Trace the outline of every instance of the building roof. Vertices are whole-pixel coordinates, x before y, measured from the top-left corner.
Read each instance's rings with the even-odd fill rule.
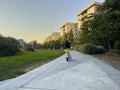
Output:
[[[60,27],[61,28],[65,26],[65,25],[72,24],[77,24],[73,22],[66,22],[65,24]]]
[[[77,16],[78,16],[86,10],[94,5],[99,6],[103,5],[103,3],[99,2],[93,2],[90,4],[85,8],[81,11],[79,13]]]

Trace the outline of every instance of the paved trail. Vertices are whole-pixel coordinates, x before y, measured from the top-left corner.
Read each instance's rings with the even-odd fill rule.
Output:
[[[84,55],[76,51],[71,51],[72,60],[67,62],[65,59],[66,55],[64,55],[47,64],[44,65],[29,72],[16,78],[1,82],[0,83],[0,90],[120,90],[120,71],[119,71],[97,59],[93,57],[88,55]]]

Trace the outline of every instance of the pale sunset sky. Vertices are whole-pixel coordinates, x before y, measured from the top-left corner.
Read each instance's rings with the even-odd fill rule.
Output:
[[[39,42],[43,42],[43,40],[53,32],[59,32],[60,30],[60,26],[67,22],[77,22],[77,14],[88,5],[92,2],[96,1],[99,2],[103,2],[106,0],[0,0],[0,33],[1,35],[6,37],[8,36],[13,37],[17,39],[23,39],[28,42],[29,42],[32,40],[37,40],[38,44]]]

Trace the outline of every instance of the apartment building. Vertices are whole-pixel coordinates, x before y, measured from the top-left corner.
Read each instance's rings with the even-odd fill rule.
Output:
[[[74,38],[77,38],[78,36],[78,23],[75,23],[74,26],[74,30],[73,35],[74,33]]]
[[[80,30],[80,28],[83,22],[90,19],[93,19],[94,14],[97,13],[97,7],[101,6],[102,5],[104,4],[100,2],[93,2],[81,11],[79,12],[77,16],[78,18],[78,22],[76,23],[71,22],[67,22],[60,27],[60,33],[56,32],[53,32],[50,37],[49,35],[44,41],[44,42],[48,42],[52,40],[57,40],[61,35],[62,37],[64,33],[69,33],[72,29],[74,37],[72,38],[77,38],[78,36],[78,30]]]
[[[48,42],[53,40],[57,40],[60,36],[60,32],[54,32],[44,40],[44,42]]]
[[[66,23],[60,27],[60,36],[63,36],[64,33],[69,33],[72,29],[74,36],[74,38],[76,38],[78,34],[78,24],[76,24],[78,23],[68,22]]]
[[[103,3],[97,2],[93,2],[81,11],[79,13],[77,16],[78,18],[78,27],[79,31],[82,24],[82,22],[86,21],[87,20],[92,19],[94,14],[97,13],[97,7],[101,6],[102,4],[103,6]]]
[[[18,39],[19,42],[22,47],[24,47],[24,46],[26,42],[25,43],[24,39]]]
[[[52,40],[57,40],[60,36],[60,32],[53,32],[51,35]]]
[[[48,36],[44,41],[44,42],[48,42],[52,40],[51,37],[52,36]]]

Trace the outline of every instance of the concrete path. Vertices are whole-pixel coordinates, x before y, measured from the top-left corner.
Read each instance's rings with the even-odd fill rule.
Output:
[[[120,71],[119,71],[97,59],[93,57],[88,55],[84,55],[76,51],[71,51],[72,60],[67,62],[65,59],[66,55],[64,55],[47,64],[44,65],[29,72],[16,78],[0,82],[0,90],[120,90]]]

